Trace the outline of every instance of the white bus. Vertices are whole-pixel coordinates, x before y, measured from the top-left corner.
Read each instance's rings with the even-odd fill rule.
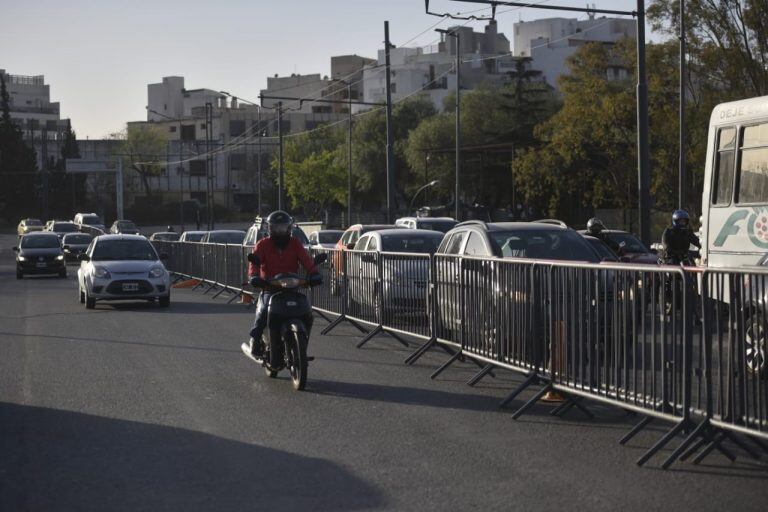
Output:
[[[755,265],[762,256],[768,253],[768,96],[720,104],[714,109],[710,121],[702,203],[702,264],[713,267],[729,267]]]

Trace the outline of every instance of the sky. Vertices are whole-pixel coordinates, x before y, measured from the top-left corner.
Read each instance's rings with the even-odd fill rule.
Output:
[[[146,119],[147,84],[160,82],[163,76],[185,76],[185,87],[224,90],[243,98],[258,101],[259,90],[266,87],[266,76],[315,73],[330,74],[330,56],[354,53],[374,58],[383,44],[383,23],[388,19],[392,44],[414,46],[434,43],[438,35],[429,27],[441,20],[424,13],[424,0],[129,0],[38,0],[32,1],[0,0],[0,68],[11,74],[44,75],[51,92],[51,100],[61,102],[61,118],[70,118],[79,138],[101,138],[124,127],[127,121]],[[526,8],[499,7],[497,18],[500,30],[511,38],[513,23],[549,17],[587,18],[585,14]],[[430,10],[453,13],[475,11],[485,6],[449,0],[431,0]],[[601,9],[634,10],[636,0],[589,0]],[[585,7],[586,2],[575,0],[531,0],[531,2]],[[486,22],[471,22],[478,31]],[[443,21],[438,27],[451,26],[451,21]]]

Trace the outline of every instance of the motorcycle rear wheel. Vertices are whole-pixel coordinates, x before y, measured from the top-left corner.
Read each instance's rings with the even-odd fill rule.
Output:
[[[289,371],[291,377],[293,388],[298,391],[303,390],[306,385],[308,369],[308,363],[306,354],[307,342],[306,334],[293,332],[293,339],[290,343]]]

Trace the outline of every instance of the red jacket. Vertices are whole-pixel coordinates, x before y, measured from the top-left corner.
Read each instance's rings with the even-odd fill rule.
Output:
[[[279,249],[271,238],[267,237],[259,241],[255,246],[253,252],[260,258],[259,276],[264,279],[269,279],[279,274],[286,273],[298,273],[299,269],[299,264],[310,273],[316,273],[317,269],[313,261],[299,240],[295,237],[291,237],[290,241],[285,249]],[[255,265],[249,262],[249,276],[255,276],[257,272]]]

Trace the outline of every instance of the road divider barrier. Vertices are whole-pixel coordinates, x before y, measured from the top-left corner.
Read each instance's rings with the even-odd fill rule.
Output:
[[[318,268],[325,285],[308,290],[315,312],[329,322],[322,334],[327,334],[343,322],[361,331],[358,348],[380,335],[390,336],[405,346],[420,344],[405,362],[411,365],[431,348],[442,348],[449,357],[432,375],[434,379],[458,360],[478,365],[478,371],[467,383],[473,385],[500,368],[523,374],[525,378],[499,405],[506,406],[516,402],[524,390],[535,392],[512,413],[515,420],[541,400],[560,398],[550,414],[563,415],[574,409],[591,418],[593,414],[587,403],[595,402],[614,406],[639,415],[641,419],[620,441],[623,445],[655,420],[672,426],[637,462],[641,465],[681,435],[684,440],[663,460],[662,467],[690,458],[697,463],[715,450],[732,459],[734,446],[754,458],[768,451],[768,272],[759,268],[689,270],[684,267],[588,263],[321,249],[329,258]],[[160,252],[168,253],[167,268],[181,280],[198,280],[197,288],[232,295],[231,300],[255,293],[244,284],[248,279],[247,255],[253,247],[183,242],[153,242]]]

